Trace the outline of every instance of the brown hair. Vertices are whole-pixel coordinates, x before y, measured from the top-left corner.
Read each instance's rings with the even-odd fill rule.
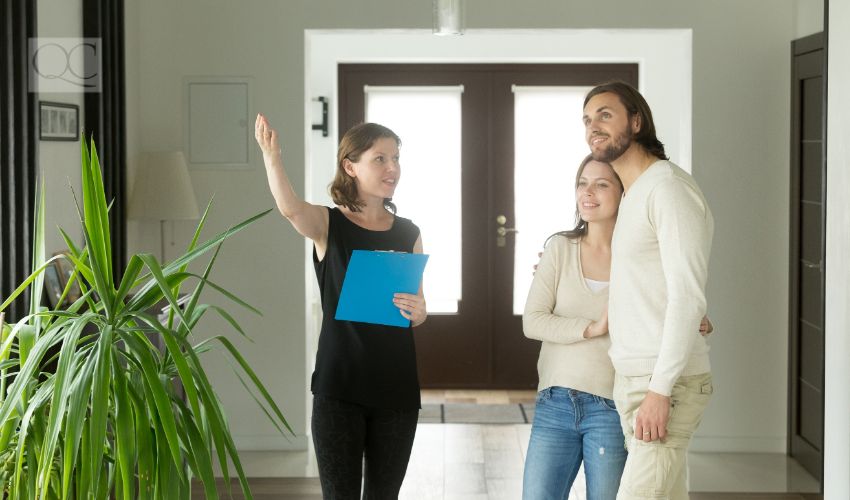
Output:
[[[611,81],[594,87],[586,96],[584,102],[585,107],[591,98],[599,94],[610,92],[616,94],[628,113],[629,119],[638,114],[640,121],[640,129],[634,136],[634,140],[643,147],[651,154],[663,160],[669,159],[666,154],[663,143],[657,137],[654,123],[649,105],[640,93],[632,86],[622,81]]]
[[[544,248],[550,239],[556,236],[564,236],[576,242],[582,237],[587,234],[587,222],[583,220],[577,206],[576,207],[575,216],[576,226],[571,230],[557,232],[549,236],[544,243]],[[616,180],[619,184],[622,192],[622,182],[617,173],[609,163],[593,159],[592,155],[588,155],[581,162],[576,174],[574,190],[577,190],[582,175],[585,168],[590,161],[596,161],[609,166]]]
[[[393,138],[400,147],[402,141],[390,128],[374,123],[363,123],[354,126],[346,132],[341,140],[338,149],[336,174],[329,187],[329,191],[335,205],[344,206],[353,212],[359,212],[364,203],[360,200],[355,179],[344,170],[344,160],[355,163],[359,161],[362,154],[371,148],[378,139],[385,138]],[[391,198],[385,198],[383,206],[395,214],[396,206],[392,203]]]

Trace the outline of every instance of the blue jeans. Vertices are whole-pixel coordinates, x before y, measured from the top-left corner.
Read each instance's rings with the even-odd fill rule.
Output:
[[[627,454],[619,417],[613,401],[602,397],[563,387],[551,387],[538,392],[535,413],[525,465],[523,483],[523,500],[566,500],[582,462],[584,462],[588,500],[615,500]]]

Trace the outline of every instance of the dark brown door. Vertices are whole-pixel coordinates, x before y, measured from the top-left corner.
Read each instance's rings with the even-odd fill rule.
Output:
[[[430,315],[428,321],[416,330],[416,343],[421,385],[425,388],[534,388],[537,382],[536,365],[540,345],[522,335],[521,316],[514,314],[513,302],[514,278],[514,238],[510,230],[501,238],[497,232],[501,228],[508,230],[514,225],[514,86],[590,86],[615,78],[637,85],[637,64],[478,65],[456,64],[344,64],[339,66],[339,129],[341,133],[365,118],[364,86],[437,86],[462,85],[461,207],[462,229],[462,295],[456,314]],[[578,116],[564,116],[563,120],[581,120]],[[434,193],[435,203],[439,203],[439,193]]]
[[[790,229],[789,406],[789,453],[809,472],[821,482],[823,474],[824,370],[824,297],[825,171],[825,85],[824,78],[825,58],[822,33],[792,42],[792,105]]]

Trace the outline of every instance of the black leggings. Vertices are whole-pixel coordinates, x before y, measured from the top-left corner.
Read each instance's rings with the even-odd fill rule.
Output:
[[[414,439],[418,417],[418,410],[399,410],[368,408],[357,404],[314,394],[311,427],[324,499],[341,500],[354,500],[360,497],[361,478],[365,477],[363,488],[363,500],[384,500],[397,499],[406,471]]]

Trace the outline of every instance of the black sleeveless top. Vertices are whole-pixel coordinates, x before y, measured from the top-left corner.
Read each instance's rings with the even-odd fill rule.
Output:
[[[322,299],[323,320],[320,335],[315,370],[312,377],[311,389],[313,393],[376,408],[401,409],[420,409],[420,396],[412,326],[405,328],[359,322],[341,321],[334,319],[345,274],[353,250],[387,250],[411,252],[419,235],[419,228],[408,219],[395,216],[392,227],[386,231],[374,231],[363,228],[351,221],[337,208],[329,209],[329,219],[327,249],[323,260],[319,261],[314,247],[313,260]]]

